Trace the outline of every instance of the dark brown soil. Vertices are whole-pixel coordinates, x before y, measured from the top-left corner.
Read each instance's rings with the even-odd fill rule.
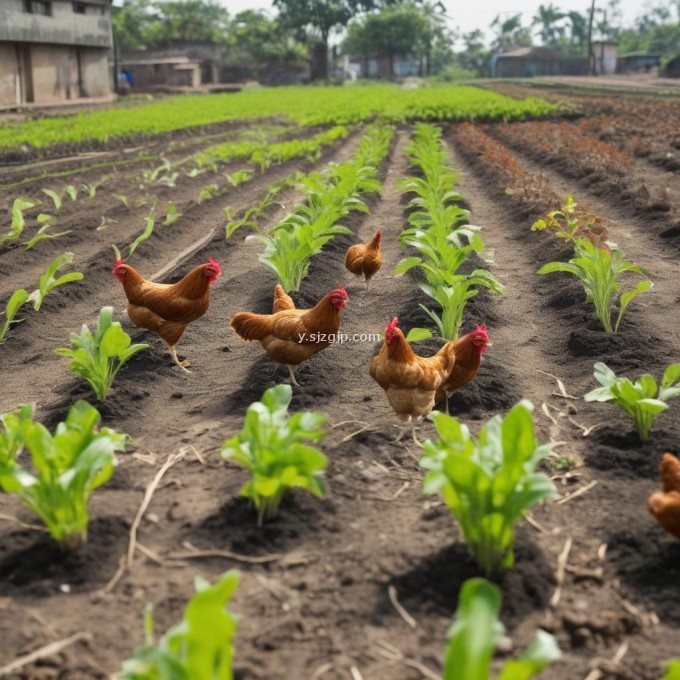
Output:
[[[134,189],[134,178],[126,175],[63,219],[74,234],[29,250],[0,253],[0,301],[19,286],[31,287],[54,255],[69,248],[85,281],[60,288],[11,332],[2,347],[1,412],[24,402],[36,402],[39,420],[53,428],[75,399],[90,395],[52,350],[109,303],[134,339],[152,345],[122,370],[102,411],[105,425],[128,433],[133,441],[110,482],[92,495],[89,543],[77,556],[61,556],[45,535],[7,521],[7,515],[29,525],[38,522],[13,496],[0,497],[0,664],[82,630],[93,636],[9,677],[27,680],[107,678],[143,639],[143,609],[153,601],[158,632],[178,621],[198,574],[212,580],[228,568],[239,568],[244,576],[230,608],[242,615],[236,642],[239,680],[345,680],[358,672],[364,680],[419,680],[423,673],[403,661],[411,659],[437,672],[460,585],[478,572],[442,499],[424,496],[416,446],[393,442],[396,421],[381,390],[368,376],[367,365],[380,343],[359,342],[333,345],[301,367],[292,407],[326,411],[331,427],[322,447],[330,459],[325,500],[294,492],[284,501],[277,519],[258,529],[253,509],[238,495],[247,473],[218,459],[220,444],[240,429],[247,406],[271,386],[287,380],[287,369],[269,362],[257,343],[244,344],[229,330],[229,319],[237,310],[268,311],[274,281],[257,259],[261,246],[237,235],[224,240],[225,205],[241,211],[263,196],[269,184],[308,162],[274,167],[225,196],[197,205],[196,194],[211,179],[185,180],[175,188],[154,187],[162,201],[174,200],[183,216],[173,226],[161,227],[135,253],[130,264],[149,276],[215,228],[208,243],[181,260],[162,280],[173,281],[212,254],[224,272],[212,288],[209,314],[188,327],[177,349],[191,360],[193,374],[185,375],[174,368],[159,337],[137,330],[125,317],[125,293],[111,274],[111,241],[124,247],[143,229],[144,209],[127,211],[111,195]],[[451,399],[451,412],[477,431],[481,423],[525,397],[533,402],[540,440],[559,442],[546,467],[564,496],[586,489],[571,501],[537,508],[517,532],[516,566],[499,580],[504,599],[501,616],[516,651],[526,646],[539,625],[555,633],[565,657],[543,675],[550,680],[585,678],[597,659],[611,659],[625,641],[629,648],[621,663],[629,675],[603,671],[602,676],[657,680],[663,663],[678,653],[680,544],[657,527],[646,508],[646,497],[658,488],[657,467],[663,451],[680,452],[679,402],[658,418],[648,442],[640,445],[628,419],[608,404],[585,404],[580,397],[594,386],[593,363],[603,361],[634,378],[646,371],[657,375],[679,355],[677,257],[639,213],[627,215],[615,193],[592,196],[556,164],[547,169],[535,158],[522,159],[545,171],[557,194],[575,193],[606,219],[610,237],[655,280],[654,293],[634,301],[617,337],[606,336],[583,301],[583,291],[562,275],[537,277],[537,268],[568,253],[550,237],[528,230],[540,210],[505,193],[473,150],[457,147],[449,136],[453,165],[463,173],[460,189],[494,256],[493,271],[509,289],[504,297],[481,294],[471,301],[463,328],[487,321],[493,343],[475,380]],[[343,268],[343,253],[354,237],[337,238],[315,261],[295,302],[309,306],[342,281],[351,297],[341,324],[345,333],[377,333],[396,314],[402,328],[428,324],[417,304],[425,301],[414,276],[393,277],[405,207],[396,182],[409,172],[405,149],[411,129],[400,129],[384,173],[383,196],[370,199],[371,212],[345,221],[360,241],[383,229],[383,266],[368,291]],[[102,592],[127,550],[128,532],[148,484],[168,456],[184,448],[186,455],[165,475],[141,523],[138,537],[143,549],[111,593]],[[188,544],[200,550],[226,550],[251,558],[272,556],[272,562],[256,563],[224,557],[176,558]],[[569,538],[572,546],[559,602],[553,602],[558,558]],[[326,153],[317,165],[350,157],[358,141],[356,135]],[[389,586],[417,624],[411,629],[389,600]],[[554,468],[557,457],[573,457],[577,466],[567,474]],[[285,212],[280,205],[268,213],[264,227],[274,224]],[[288,208],[298,197],[289,189],[278,199]],[[549,373],[560,378],[571,398],[563,398]],[[119,222],[97,233],[102,214]],[[415,346],[424,355],[439,346],[434,340]],[[433,426],[425,422],[419,437],[433,437]],[[5,211],[16,190],[0,196]],[[399,661],[384,644],[401,650]],[[644,159],[634,169],[644,174]]]

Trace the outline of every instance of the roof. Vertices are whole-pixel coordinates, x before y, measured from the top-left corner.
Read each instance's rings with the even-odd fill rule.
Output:
[[[619,55],[619,59],[638,58],[649,58],[660,59],[662,55],[642,52],[633,52]]]
[[[555,50],[545,47],[523,47],[521,48],[517,48],[498,54],[498,59],[505,58],[526,58],[555,60],[560,58],[559,53]]]
[[[158,58],[142,59],[137,59],[125,60],[121,62],[121,66],[130,65],[153,65],[158,64],[181,65],[190,66],[201,63],[201,60],[190,59],[185,56],[181,56],[177,57]]]

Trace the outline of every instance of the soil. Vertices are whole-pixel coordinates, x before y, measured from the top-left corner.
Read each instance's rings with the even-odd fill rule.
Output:
[[[396,419],[379,387],[368,377],[367,365],[381,343],[356,342],[333,345],[300,367],[291,409],[323,410],[331,426],[322,447],[330,459],[325,500],[295,492],[285,499],[278,517],[258,529],[254,511],[239,494],[247,473],[219,458],[221,443],[241,429],[246,408],[269,387],[288,380],[286,369],[269,361],[257,343],[245,344],[230,331],[229,319],[237,310],[268,311],[275,280],[256,259],[262,247],[239,232],[224,240],[225,206],[238,213],[262,199],[269,185],[297,168],[306,170],[351,157],[358,141],[358,131],[313,162],[299,161],[273,167],[224,196],[198,204],[197,193],[214,177],[185,178],[175,187],[134,188],[141,167],[125,168],[92,199],[67,206],[57,226],[73,233],[27,250],[0,252],[0,301],[21,285],[30,288],[55,254],[69,249],[85,279],[50,293],[39,314],[30,310],[3,343],[0,413],[23,402],[36,402],[38,419],[52,429],[76,398],[91,398],[87,386],[73,377],[65,360],[53,354],[83,322],[93,323],[102,306],[111,305],[133,339],[151,344],[122,370],[102,411],[104,424],[131,435],[132,443],[109,482],[92,495],[88,545],[75,555],[61,555],[45,534],[28,527],[38,521],[15,497],[0,495],[0,664],[54,641],[83,631],[90,635],[58,654],[7,676],[28,680],[108,678],[143,640],[143,609],[152,601],[159,633],[178,621],[198,575],[212,580],[228,568],[239,568],[243,578],[230,606],[241,615],[236,642],[238,680],[416,680],[425,677],[418,664],[437,674],[461,583],[478,572],[441,497],[423,495],[418,448],[409,441],[394,443]],[[454,128],[446,131],[453,166],[461,172],[460,190],[494,257],[491,269],[508,289],[504,297],[482,293],[470,301],[463,330],[488,322],[493,343],[476,378],[451,399],[451,412],[476,432],[484,421],[525,397],[534,403],[539,440],[558,443],[545,466],[565,500],[536,507],[517,531],[516,566],[497,581],[503,590],[502,618],[513,654],[527,645],[539,626],[555,633],[564,657],[542,676],[551,680],[572,680],[600,667],[602,678],[659,679],[664,662],[678,654],[680,544],[657,526],[645,507],[648,495],[659,488],[658,464],[664,451],[680,454],[680,400],[657,419],[648,442],[640,444],[626,415],[607,404],[586,404],[580,397],[594,387],[593,364],[600,360],[631,377],[660,372],[679,357],[677,247],[663,234],[674,225],[680,202],[670,194],[668,212],[628,208],[617,193],[578,180],[566,166],[508,148],[560,196],[572,193],[606,221],[609,237],[646,270],[656,287],[631,305],[617,336],[604,335],[580,288],[563,275],[535,276],[540,265],[569,255],[556,239],[529,229],[543,208],[509,194],[477,152],[458,143]],[[388,161],[382,166],[383,193],[368,199],[370,211],[345,220],[354,235],[336,238],[314,262],[295,303],[308,307],[341,281],[351,296],[340,329],[347,334],[381,332],[389,318],[398,315],[402,329],[426,324],[416,277],[392,275],[401,256],[396,237],[406,222],[405,203],[396,182],[410,172],[405,151],[412,128],[399,128]],[[158,336],[136,329],[126,317],[124,291],[111,275],[111,242],[126,247],[142,229],[146,208],[128,210],[112,197],[119,192],[138,197],[149,191],[175,204],[183,216],[172,226],[160,226],[136,251],[130,263],[145,275],[164,272],[160,279],[171,283],[211,255],[221,263],[222,275],[212,287],[210,312],[188,327],[177,349],[191,360],[191,375],[178,371]],[[343,254],[350,243],[368,240],[378,227],[383,230],[383,266],[368,290],[343,268]],[[135,559],[112,590],[106,590],[127,550],[129,531],[148,485],[168,457],[182,450],[183,456],[166,472],[140,524]],[[299,195],[287,188],[262,220],[262,230],[277,223]],[[658,166],[638,156],[623,177],[658,178]],[[567,568],[556,599],[558,558],[569,545]],[[416,623],[410,626],[392,603],[390,591]],[[0,194],[0,208],[9,210],[16,188]],[[236,555],[190,557],[192,548]],[[424,355],[436,350],[437,341],[415,346]],[[37,194],[44,185],[38,179],[21,190]],[[435,435],[428,421],[419,430],[421,440]],[[118,222],[96,232],[103,215]],[[557,468],[567,456],[575,462],[569,472]],[[624,644],[622,659],[610,662]],[[57,188],[73,180],[54,180]]]

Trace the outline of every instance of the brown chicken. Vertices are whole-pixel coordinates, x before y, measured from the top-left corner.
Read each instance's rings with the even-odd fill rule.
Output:
[[[665,453],[661,461],[659,473],[663,491],[653,493],[648,500],[648,508],[662,528],[677,538],[680,538],[680,461],[669,453]]]
[[[454,351],[456,360],[452,370],[447,378],[438,390],[435,396],[435,404],[446,399],[446,414],[450,413],[448,401],[453,392],[470,382],[476,375],[481,363],[482,354],[490,345],[486,324],[476,325],[473,331],[457,339],[454,343]]]
[[[383,345],[379,353],[371,360],[369,373],[385,392],[389,402],[396,413],[400,421],[411,424],[411,431],[414,442],[419,445],[415,431],[415,420],[428,415],[433,409],[435,402],[435,395],[454,368],[457,359],[454,353],[454,342],[448,342],[432,357],[425,358],[417,356],[412,350],[401,330],[397,327],[398,319],[394,318],[387,326]],[[408,427],[404,426],[395,441],[399,441]]]
[[[352,273],[358,276],[363,275],[365,278],[367,291],[369,286],[371,278],[377,273],[380,268],[382,263],[380,246],[381,242],[381,231],[377,230],[373,238],[367,244],[357,244],[349,247],[346,254],[345,261],[346,268]]]
[[[174,362],[187,372],[188,362],[180,362],[177,357],[175,346],[189,323],[201,317],[207,312],[209,305],[209,287],[221,273],[219,265],[211,256],[208,263],[196,267],[178,282],[171,284],[154,283],[143,278],[136,270],[119,259],[114,265],[113,273],[123,285],[128,302],[128,316],[137,326],[155,331],[164,339],[168,346]]]
[[[298,386],[294,371],[298,365],[334,342],[339,329],[341,311],[347,302],[348,296],[342,286],[330,292],[314,307],[308,310],[299,310],[295,308],[293,301],[277,283],[274,293],[273,314],[265,315],[243,312],[235,314],[231,320],[231,326],[240,337],[248,342],[255,340],[259,341],[266,352],[273,360],[288,366],[292,384]]]

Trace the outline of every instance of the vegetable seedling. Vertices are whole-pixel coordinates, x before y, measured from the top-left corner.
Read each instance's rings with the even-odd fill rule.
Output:
[[[612,401],[634,420],[640,438],[643,442],[648,438],[651,427],[656,417],[669,408],[667,401],[680,395],[680,363],[672,364],[666,368],[659,386],[653,376],[649,374],[642,375],[634,383],[627,378],[619,378],[605,363],[599,362],[594,365],[594,378],[602,385],[583,396],[586,402],[599,402]]]

